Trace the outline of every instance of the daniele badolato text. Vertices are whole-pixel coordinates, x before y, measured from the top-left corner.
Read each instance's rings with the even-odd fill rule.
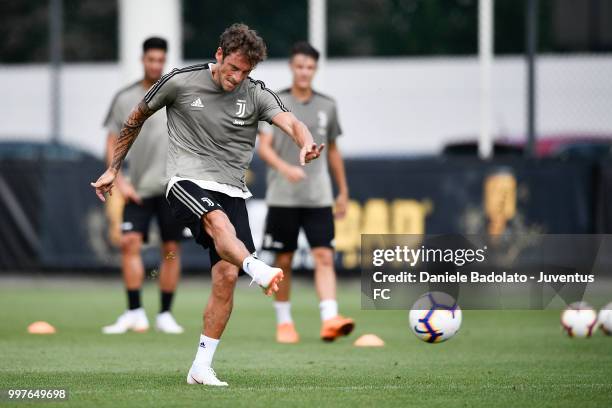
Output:
[[[584,275],[577,273],[571,275],[547,274],[540,272],[538,276],[517,273],[499,272],[482,272],[472,271],[468,273],[459,271],[439,273],[432,273],[424,271],[416,272],[405,272],[389,273],[381,271],[375,271],[372,275],[372,280],[377,283],[524,283],[532,281],[538,283],[590,283],[594,282],[594,275]]]
[[[534,275],[515,272],[496,271],[481,272],[472,270],[486,260],[487,246],[475,249],[434,249],[422,247],[418,248],[403,247],[399,245],[392,249],[375,249],[372,253],[372,265],[375,269],[372,273],[372,281],[376,283],[515,283],[533,282],[538,283],[594,283],[594,275],[576,273],[570,274],[546,273],[542,271]],[[399,268],[406,267],[406,269],[414,268],[419,265],[437,263],[453,264],[457,267],[467,266],[471,270],[465,271],[457,270],[449,272],[407,271],[397,272]],[[386,266],[392,268],[392,272],[382,270]]]

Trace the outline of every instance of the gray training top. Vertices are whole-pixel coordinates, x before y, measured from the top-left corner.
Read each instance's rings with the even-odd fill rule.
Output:
[[[269,206],[292,207],[325,207],[333,205],[333,197],[332,186],[328,167],[327,150],[324,150],[320,158],[303,167],[306,178],[296,183],[292,183],[274,168],[268,167],[266,201]],[[282,101],[308,128],[317,144],[334,142],[341,133],[341,129],[338,118],[335,101],[331,98],[315,91],[309,100],[302,102],[293,97],[289,88],[277,93]],[[269,125],[262,123],[259,131],[273,132],[273,148],[280,158],[292,165],[299,166],[299,149],[292,140],[278,128],[271,129]]]
[[[128,168],[126,173],[139,196],[145,198],[164,194],[164,186],[162,182],[165,172],[168,143],[166,117],[165,112],[157,112],[146,121],[137,139],[131,148],[127,157]],[[143,98],[147,90],[142,85],[142,81],[138,81],[118,91],[112,102],[104,123],[105,128],[110,132],[119,135],[123,124],[133,109]]]
[[[168,120],[169,144],[167,160],[166,183],[173,176],[209,181],[231,185],[248,192],[245,182],[246,172],[252,158],[257,134],[258,121],[270,122],[274,116],[282,112],[288,112],[280,98],[261,81],[256,81],[249,77],[230,92],[225,91],[213,81],[209,63],[205,63],[175,70],[161,78],[145,95],[144,100],[150,109],[157,110],[165,106]]]

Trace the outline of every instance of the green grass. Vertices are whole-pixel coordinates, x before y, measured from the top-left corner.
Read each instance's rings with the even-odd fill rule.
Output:
[[[229,382],[230,388],[220,389],[185,385],[185,377],[196,350],[201,323],[201,314],[209,289],[204,281],[186,280],[179,290],[174,309],[177,320],[186,327],[186,334],[173,336],[155,333],[103,336],[100,327],[113,321],[124,306],[124,296],[119,284],[96,281],[0,281],[0,388],[67,388],[70,394],[69,401],[46,403],[42,406],[83,407],[162,406],[166,407],[207,406],[253,407],[258,406],[346,406],[509,407],[612,407],[612,339],[599,333],[589,340],[571,339],[561,336],[557,311],[465,311],[462,331],[448,343],[432,345],[417,340],[407,327],[407,312],[360,310],[359,288],[355,283],[343,284],[339,296],[342,313],[357,318],[356,334],[332,344],[324,344],[318,340],[319,323],[316,297],[310,285],[301,283],[294,292],[294,317],[303,340],[297,345],[278,345],[273,342],[274,319],[270,301],[243,279],[238,288],[233,316],[217,351],[215,368],[220,378]],[[362,349],[351,346],[357,334],[377,333],[387,344],[383,349]],[[26,334],[27,324],[44,319],[57,327],[58,334],[50,336],[35,336]],[[158,306],[158,294],[150,281],[144,295],[149,317],[153,318]],[[5,406],[40,406],[36,403],[0,401]]]

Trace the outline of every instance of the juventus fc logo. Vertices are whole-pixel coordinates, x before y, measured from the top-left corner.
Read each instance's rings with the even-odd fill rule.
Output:
[[[236,113],[237,118],[238,117],[242,117],[245,115],[246,109],[246,100],[239,100],[241,99],[237,100],[236,105],[238,105],[238,109]]]
[[[202,200],[202,201],[206,203],[209,207],[214,207],[214,202],[210,199],[208,197],[204,197],[200,199]]]

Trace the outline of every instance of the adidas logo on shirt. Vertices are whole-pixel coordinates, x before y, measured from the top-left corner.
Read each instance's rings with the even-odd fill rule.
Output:
[[[200,98],[198,97],[197,99],[193,101],[190,105],[193,107],[203,108],[204,106]]]

